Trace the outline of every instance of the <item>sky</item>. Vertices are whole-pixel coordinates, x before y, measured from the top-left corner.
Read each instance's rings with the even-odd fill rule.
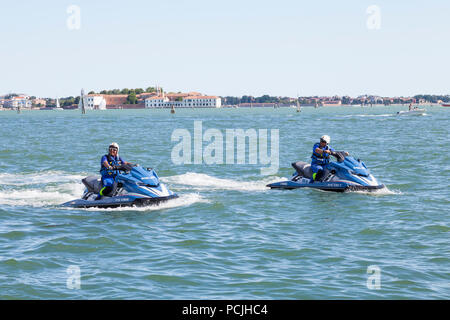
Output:
[[[286,96],[318,96],[372,94],[384,96],[409,96],[417,94],[450,94],[450,1],[384,0],[305,1],[297,0],[220,0],[99,1],[72,0],[8,1],[0,0],[0,95],[10,93],[24,93],[40,97],[62,97],[79,95],[81,88],[90,91],[119,88],[142,88],[159,85],[166,91],[197,91],[205,94],[223,96],[261,95]]]

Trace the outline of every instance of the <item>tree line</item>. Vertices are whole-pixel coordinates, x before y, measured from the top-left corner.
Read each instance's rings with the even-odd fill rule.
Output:
[[[419,95],[415,95],[414,98],[417,99],[423,99],[428,102],[436,103],[440,100],[444,102],[450,102],[450,95],[432,95],[423,94]]]
[[[237,97],[231,96],[221,97],[223,101],[224,104],[229,105],[235,105],[243,103],[278,103],[282,104],[287,103],[285,104],[291,103],[292,98],[286,97],[277,97],[273,96],[265,95],[258,97],[256,97],[245,95],[241,97]]]

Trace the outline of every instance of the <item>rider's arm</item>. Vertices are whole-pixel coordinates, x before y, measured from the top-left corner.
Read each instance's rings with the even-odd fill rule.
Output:
[[[319,154],[322,154],[323,152],[323,150],[319,148],[316,148],[314,151]]]
[[[318,148],[316,148],[315,151],[316,153],[321,154],[326,153],[330,154],[332,152],[329,150],[325,150]]]
[[[108,169],[112,169],[112,168],[106,160],[103,162],[103,166]]]

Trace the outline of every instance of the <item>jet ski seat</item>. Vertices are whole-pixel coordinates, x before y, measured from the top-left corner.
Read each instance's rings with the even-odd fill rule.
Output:
[[[82,180],[83,184],[85,185],[89,192],[95,193],[98,194],[102,188],[103,186],[102,182],[100,178],[96,176],[89,176],[83,179]]]
[[[300,161],[292,163],[292,165],[296,171],[299,175],[309,179],[313,178],[312,177],[312,172],[311,165],[308,163]]]

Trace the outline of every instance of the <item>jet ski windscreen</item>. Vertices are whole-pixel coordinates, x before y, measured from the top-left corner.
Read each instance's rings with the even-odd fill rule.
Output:
[[[331,154],[335,157],[336,157],[337,161],[339,162],[343,162],[345,160],[346,156],[345,151],[336,151]]]

